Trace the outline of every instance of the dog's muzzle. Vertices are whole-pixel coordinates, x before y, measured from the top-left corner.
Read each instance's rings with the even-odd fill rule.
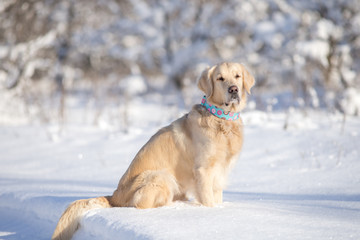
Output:
[[[240,102],[240,98],[238,92],[239,94],[239,89],[236,85],[232,85],[234,86],[230,86],[228,89],[228,93],[230,94],[230,102],[238,102],[238,103]]]

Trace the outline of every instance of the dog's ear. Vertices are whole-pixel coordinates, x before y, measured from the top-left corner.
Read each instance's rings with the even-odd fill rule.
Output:
[[[255,82],[255,80],[253,76],[244,68],[246,67],[243,67],[243,77],[244,75],[243,81],[243,85],[248,94],[252,94],[251,93],[250,89],[254,86]]]
[[[213,94],[213,82],[211,78],[212,73],[215,67],[210,68],[208,67],[207,69],[203,71],[199,79],[198,80],[198,88],[203,91],[208,98]]]

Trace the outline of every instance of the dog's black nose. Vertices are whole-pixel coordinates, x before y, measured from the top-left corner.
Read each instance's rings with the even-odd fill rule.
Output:
[[[238,93],[238,87],[234,85],[230,87],[229,87],[228,91],[230,94],[237,93]]]

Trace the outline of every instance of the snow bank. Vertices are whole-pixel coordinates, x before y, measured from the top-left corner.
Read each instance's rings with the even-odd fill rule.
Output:
[[[356,236],[356,223],[351,220],[358,215],[342,207],[331,211],[332,206],[325,201],[320,201],[314,205],[311,200],[308,207],[306,200],[286,199],[270,195],[266,196],[265,199],[256,199],[256,193],[252,196],[244,193],[233,193],[229,192],[225,194],[232,197],[235,202],[227,202],[215,208],[208,208],[190,205],[182,203],[177,203],[173,206],[160,209],[152,209],[141,211],[134,209],[109,209],[92,211],[84,217],[82,223],[84,227],[76,234],[75,240],[88,239],[184,239],[304,239],[339,239]],[[339,226],[338,217],[346,215],[348,214]],[[257,197],[265,197],[260,193]]]

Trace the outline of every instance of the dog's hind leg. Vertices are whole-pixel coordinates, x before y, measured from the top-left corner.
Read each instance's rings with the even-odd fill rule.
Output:
[[[140,174],[135,181],[135,185],[136,189],[133,196],[131,205],[137,208],[153,208],[160,207],[165,205],[169,205],[173,200],[175,195],[179,194],[179,188],[177,184],[176,179],[170,174],[163,170],[158,171],[146,171]]]

